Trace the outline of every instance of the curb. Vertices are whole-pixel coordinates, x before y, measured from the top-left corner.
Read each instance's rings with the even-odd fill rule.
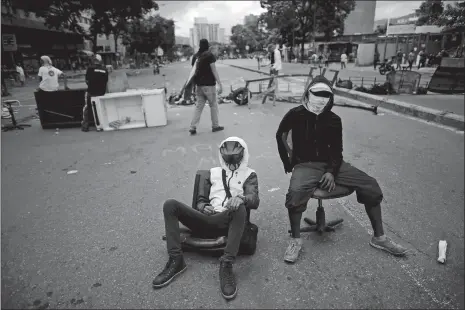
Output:
[[[334,94],[339,96],[359,101],[365,104],[377,106],[389,110],[428,121],[437,123],[446,126],[454,128],[461,131],[465,131],[465,123],[464,116],[459,115],[445,111],[438,110],[407,103],[400,101],[379,96],[341,88],[334,87]],[[269,76],[270,74],[253,69],[227,64],[232,67],[257,73],[264,74]]]
[[[399,113],[425,120],[430,122],[434,122],[439,124],[457,129],[461,131],[465,131],[465,122],[463,116],[447,112],[406,103],[404,102],[379,96],[341,88],[334,87],[334,93],[339,96],[355,100]]]

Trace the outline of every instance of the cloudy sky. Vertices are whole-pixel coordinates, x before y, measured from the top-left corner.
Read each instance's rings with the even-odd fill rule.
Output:
[[[245,16],[249,14],[259,14],[264,11],[260,6],[259,1],[156,1],[160,5],[159,14],[168,18],[172,18],[176,23],[176,35],[189,37],[189,29],[193,24],[194,17],[206,17],[210,23],[219,23],[221,28],[226,28],[226,34],[230,34],[231,27],[239,23],[242,23]],[[379,19],[397,17],[411,13],[420,6],[421,1],[377,1],[376,13],[375,20]]]

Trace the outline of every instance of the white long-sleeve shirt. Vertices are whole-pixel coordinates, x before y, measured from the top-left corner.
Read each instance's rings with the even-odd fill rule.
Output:
[[[281,54],[278,48],[277,47],[274,51],[274,60],[273,69],[278,70],[276,71],[281,71],[282,69],[282,65]]]

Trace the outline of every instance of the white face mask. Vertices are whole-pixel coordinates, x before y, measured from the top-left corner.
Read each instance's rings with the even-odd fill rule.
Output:
[[[306,109],[311,112],[317,115],[321,114],[329,103],[330,99],[329,97],[322,97],[314,95],[311,91],[308,91],[308,100],[305,104]]]

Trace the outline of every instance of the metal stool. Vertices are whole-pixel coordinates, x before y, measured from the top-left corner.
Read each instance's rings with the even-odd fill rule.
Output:
[[[24,127],[31,127],[31,125],[27,124],[17,124],[12,106],[13,103],[18,103],[18,106],[21,107],[20,101],[16,100],[5,100],[1,102],[3,107],[4,105],[8,110],[11,117],[11,124],[8,124],[2,127],[2,131],[17,130],[24,130]]]
[[[316,222],[308,218],[304,218],[304,221],[310,226],[301,227],[300,232],[318,232],[320,235],[324,232],[330,232],[335,231],[335,227],[342,223],[344,219],[338,219],[326,222],[325,213],[322,201],[325,200],[339,198],[351,195],[355,191],[345,187],[337,185],[335,189],[331,192],[324,190],[320,189],[316,189],[314,193],[311,198],[318,200],[318,207],[316,213]],[[291,232],[289,229],[289,233]]]

